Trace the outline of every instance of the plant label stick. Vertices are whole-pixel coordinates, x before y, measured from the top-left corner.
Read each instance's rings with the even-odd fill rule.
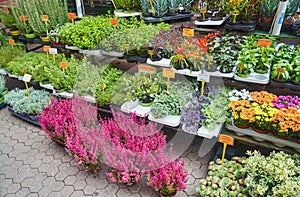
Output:
[[[44,22],[48,22],[49,20],[49,19],[48,15],[42,15],[42,21]]]
[[[149,53],[151,60],[153,56],[153,51],[152,50],[148,50],[148,55]]]
[[[128,44],[124,44],[124,48],[125,48],[127,56],[129,53],[129,49],[130,45]]]
[[[110,20],[110,24],[114,26],[114,29],[115,31],[118,24],[118,19],[112,18]]]
[[[175,71],[171,69],[165,68],[163,70],[163,76],[167,78],[167,91],[169,91],[170,87],[170,80],[171,78],[175,78]]]
[[[57,49],[55,48],[50,48],[49,50],[49,54],[52,54],[53,55],[53,59],[54,63],[56,63],[56,59]]]
[[[25,74],[22,79],[24,81],[26,89],[28,96],[29,97],[30,97],[30,93],[29,90],[27,82],[28,83],[29,83],[31,79],[32,76],[28,74]]]
[[[153,16],[155,16],[155,10],[153,4],[153,0],[149,0],[151,7],[151,11],[152,9]]]
[[[60,62],[60,68],[62,68],[64,73],[65,73],[65,68],[66,70],[68,66],[67,62]]]
[[[22,15],[19,17],[21,21],[23,21],[26,33],[28,34],[28,31],[26,25],[26,21],[28,20],[27,16],[23,15]]]
[[[101,82],[100,87],[103,92],[106,87],[106,84],[104,83],[102,83]]]
[[[283,68],[277,68],[276,70],[278,73],[277,80],[279,80],[281,74],[285,72],[285,69]]]
[[[192,37],[194,37],[194,29],[188,28],[183,28],[183,36]]]
[[[14,43],[15,45],[15,40],[14,39],[10,39],[9,38],[8,42],[13,48]]]
[[[236,23],[236,19],[239,14],[239,11],[232,11],[232,15],[234,16],[233,19],[233,23]]]
[[[228,135],[220,134],[219,138],[219,142],[223,143],[223,148],[222,159],[222,163],[224,162],[225,156],[227,145],[229,145],[233,146],[234,144],[234,139],[233,137]]]
[[[210,80],[210,75],[206,74],[199,74],[197,78],[197,81],[201,81],[202,82],[201,95],[202,97],[204,94],[205,83],[208,83]]]
[[[74,25],[74,21],[76,18],[77,17],[75,13],[68,13],[68,17],[72,22],[73,26]]]
[[[49,52],[50,46],[44,46],[44,52],[46,53],[47,59],[48,61],[49,59]]]
[[[244,65],[245,64],[238,64],[238,66],[240,70],[240,74],[242,74],[243,69],[245,68]]]

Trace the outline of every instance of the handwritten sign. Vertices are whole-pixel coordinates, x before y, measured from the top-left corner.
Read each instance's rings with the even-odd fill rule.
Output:
[[[194,35],[194,29],[188,28],[183,28],[183,36],[193,37]]]
[[[9,39],[8,42],[10,45],[14,45],[15,44],[15,40],[13,39]]]
[[[167,78],[175,78],[175,71],[171,69],[165,68],[163,70],[163,76]]]
[[[60,62],[60,68],[65,69],[69,68],[68,67],[68,66],[67,62]]]
[[[258,39],[258,41],[257,46],[266,47],[270,47],[272,43],[272,40],[266,39]]]
[[[57,54],[58,52],[57,53],[57,48],[50,48],[49,50],[49,54]]]
[[[138,65],[138,68],[139,72],[147,73],[151,74],[155,74],[156,72],[156,68],[154,67],[141,64],[142,65]]]
[[[18,18],[22,21],[27,21],[28,20],[27,16],[23,15],[22,15]]]
[[[43,47],[44,51],[44,52],[48,53],[50,48],[52,47],[48,46],[45,46]]]
[[[68,13],[68,18],[71,19],[76,19],[76,17],[77,17],[75,13]]]
[[[232,11],[232,15],[236,16],[240,14],[238,11]]]
[[[199,74],[197,78],[197,81],[203,81],[208,83],[210,80],[210,75],[206,74]]]
[[[200,11],[201,14],[205,14],[207,11],[207,9],[205,8],[201,8]]]
[[[220,134],[219,138],[219,142],[233,146],[234,144],[234,138],[231,136],[223,134]]]
[[[112,18],[110,20],[110,24],[114,26],[117,26],[118,24],[118,19]]]
[[[49,19],[48,15],[42,15],[42,21],[44,22],[48,22],[49,20]]]

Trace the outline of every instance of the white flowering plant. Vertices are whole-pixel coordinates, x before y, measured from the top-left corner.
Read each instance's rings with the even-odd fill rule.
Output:
[[[249,91],[245,89],[239,90],[233,89],[235,90],[232,90],[229,94],[230,101],[241,100],[246,100],[250,101],[251,100],[250,93]]]

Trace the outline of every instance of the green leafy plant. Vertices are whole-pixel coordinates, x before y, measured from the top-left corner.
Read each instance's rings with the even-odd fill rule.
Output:
[[[128,11],[131,10],[139,10],[140,8],[140,1],[138,0],[113,0],[114,3],[117,9],[120,9]]]
[[[237,197],[235,196],[242,197],[246,197],[248,193],[244,180],[246,176],[246,172],[244,168],[245,164],[245,158],[233,157],[231,161],[226,160],[222,163],[221,159],[217,159],[216,162],[213,161],[209,163],[208,170],[208,176],[204,179],[200,179],[200,187],[196,188],[196,192],[202,197],[209,196],[222,196]]]
[[[11,91],[5,96],[4,100],[9,106],[13,108],[14,112],[19,113],[26,113],[30,115],[35,116],[42,112],[43,108],[44,108],[50,103],[50,99],[49,94],[47,91],[43,90],[36,90],[32,88],[29,88],[30,96],[29,98],[27,92],[28,91],[19,89],[15,89]]]
[[[8,46],[9,42],[8,44],[9,37],[3,34],[2,30],[0,33],[0,51],[2,47],[7,46]]]
[[[290,73],[292,70],[292,65],[287,61],[289,60],[281,60],[277,62],[277,63],[272,66],[271,79],[273,79],[282,81],[286,81],[290,79]]]
[[[174,14],[178,12],[180,1],[181,0],[170,0],[166,1],[168,2],[168,11],[170,14]]]
[[[261,15],[265,17],[274,17],[276,13],[279,3],[279,0],[262,0],[260,10]]]
[[[150,1],[148,0],[140,0],[141,8],[144,14],[148,14],[151,13],[151,8]]]
[[[180,2],[183,7],[185,11],[190,11],[193,1],[194,0],[181,0],[181,2]]]
[[[300,4],[299,0],[290,0],[285,13],[285,16],[294,16],[297,11]]]
[[[247,176],[245,180],[250,195],[254,197],[263,196],[298,196],[300,193],[300,187],[299,189],[300,181],[300,169],[299,162],[297,163],[296,159],[299,161],[299,155],[290,155],[286,153],[282,152],[273,152],[268,156],[262,156],[258,151],[246,152],[250,156],[246,161],[245,169],[247,173]]]
[[[11,29],[12,30],[18,29],[17,28],[17,26],[15,18],[13,14],[12,13],[8,13],[4,11],[1,8],[0,13],[0,17],[1,21],[5,26],[6,27]],[[13,9],[12,7],[11,9]]]
[[[6,68],[7,68],[9,62],[16,57],[20,57],[24,56],[25,52],[24,51],[24,47],[22,46],[13,46],[15,47],[9,46],[5,46],[0,49],[0,59],[1,59],[0,63],[0,67],[5,69]]]

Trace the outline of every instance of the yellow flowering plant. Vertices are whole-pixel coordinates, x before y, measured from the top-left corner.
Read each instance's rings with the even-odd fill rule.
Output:
[[[269,103],[273,102],[272,101],[277,99],[277,96],[271,93],[269,93],[265,91],[254,91],[256,92],[251,92],[250,95],[251,99],[255,102],[259,104]]]
[[[254,116],[255,120],[252,124],[253,128],[258,129],[264,131],[271,131],[272,127],[272,123],[271,121],[274,116],[279,110],[271,103],[266,103],[260,104],[256,102],[253,102],[251,105],[253,108],[255,112]]]
[[[255,112],[251,105],[249,101],[245,100],[234,100],[229,103],[229,109],[234,120],[234,124],[238,127],[245,127],[243,128],[249,127],[249,124],[253,122],[255,120],[254,116]]]
[[[273,127],[274,135],[278,136],[279,137],[290,137],[294,136],[298,137],[299,140],[300,138],[300,112],[294,107],[290,107],[288,108],[282,108],[275,113],[273,118],[271,118],[272,126]]]

